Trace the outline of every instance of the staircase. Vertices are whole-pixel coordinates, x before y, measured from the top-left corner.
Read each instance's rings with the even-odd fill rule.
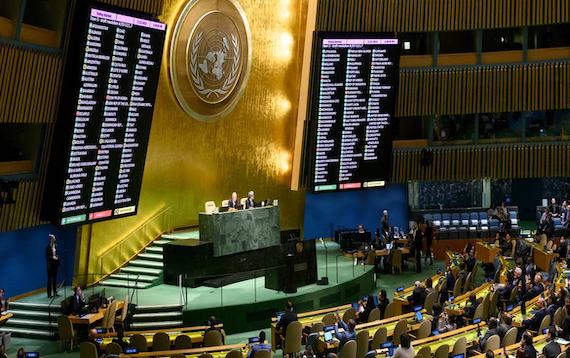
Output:
[[[198,239],[198,230],[192,230],[190,231],[180,231],[169,234],[164,234],[146,247],[145,251],[141,253],[134,259],[130,261],[117,272],[112,274],[107,278],[101,281],[99,285],[104,286],[145,289],[163,283],[163,246],[174,240],[187,239]]]
[[[182,314],[183,306],[181,305],[153,305],[151,306],[137,306],[133,315],[130,327],[131,330],[147,330],[183,327],[183,312]]]
[[[42,339],[55,339],[58,333],[57,318],[61,315],[61,311],[59,303],[47,304],[38,303],[20,302],[17,301],[13,302],[9,302],[8,311],[15,315],[7,321],[5,325],[1,328],[2,332],[11,332],[13,337],[37,338]]]

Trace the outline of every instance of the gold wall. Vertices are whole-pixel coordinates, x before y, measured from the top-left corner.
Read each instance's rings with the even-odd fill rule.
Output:
[[[234,110],[226,117],[214,123],[204,123],[189,117],[178,105],[169,83],[167,51],[170,32],[167,36],[144,175],[138,216],[95,224],[83,230],[78,273],[97,272],[99,257],[155,213],[166,207],[171,207],[171,226],[176,227],[197,225],[198,213],[204,210],[204,202],[210,200],[220,201],[229,198],[232,191],[237,191],[242,198],[250,190],[255,190],[257,199],[275,198],[280,200],[282,228],[298,228],[302,226],[304,193],[289,190],[300,82],[300,73],[306,18],[307,0],[240,0],[250,24],[252,37],[253,59],[249,81],[243,96]],[[178,12],[186,2],[185,0],[164,0],[160,17],[172,30]]]

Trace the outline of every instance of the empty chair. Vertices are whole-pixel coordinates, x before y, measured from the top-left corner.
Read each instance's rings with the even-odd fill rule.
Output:
[[[342,317],[342,320],[347,323],[348,323],[349,320],[354,319],[355,319],[356,315],[356,310],[355,312],[354,308],[348,308],[344,313]],[[371,257],[373,256],[372,254]]]
[[[222,199],[221,206],[222,207],[228,207],[229,205],[229,200],[227,199],[223,200]]]
[[[466,293],[467,292],[471,289],[472,279],[473,276],[471,272],[469,272],[466,278],[462,291],[462,293]]]
[[[334,314],[332,313],[327,313],[322,319],[322,321],[326,327],[327,326],[334,325],[336,322],[336,318]]]
[[[243,358],[243,354],[242,354],[241,350],[232,350],[228,352],[225,357],[228,358]]]
[[[466,350],[467,342],[465,337],[461,337],[455,341],[452,353],[452,357],[457,355],[462,354],[466,357]]]
[[[209,214],[213,214],[215,212],[216,206],[215,202],[213,201],[208,201],[204,203],[205,207],[205,213]]]
[[[431,348],[428,346],[423,346],[418,352],[415,357],[418,358],[431,358]]]
[[[295,321],[290,323],[287,327],[285,339],[283,346],[283,355],[287,355],[291,354],[295,355],[300,352],[301,348],[302,330],[302,325],[299,321]]]
[[[123,305],[123,307],[121,310],[121,315],[116,317],[115,322],[115,324],[120,324],[123,329],[124,332],[126,328],[125,325],[125,323],[128,312],[128,293],[127,295],[126,293],[125,298]]]
[[[394,329],[393,336],[392,340],[394,344],[399,345],[400,343],[400,337],[402,334],[407,332],[408,324],[407,325],[407,320],[403,319],[402,319],[400,320],[399,320]]]
[[[395,274],[396,272],[399,273],[401,272],[402,264],[402,254],[400,250],[391,250],[391,265],[392,273]]]
[[[431,220],[434,226],[439,227],[442,225],[442,218],[441,214],[437,213],[436,213],[432,215],[432,220]]]
[[[464,227],[469,227],[470,217],[469,213],[461,213],[460,218],[461,216],[461,226]]]
[[[130,346],[137,349],[138,352],[146,352],[147,350],[147,343],[146,339],[143,335],[139,334],[135,334],[130,337]]]
[[[119,301],[115,300],[114,301],[110,303],[105,312],[102,322],[102,326],[100,326],[104,329],[107,329],[107,331],[114,331],[114,326],[116,318],[116,314],[118,302]]]
[[[59,338],[62,343],[65,350],[69,347],[70,350],[73,350],[75,341],[75,332],[73,326],[69,317],[65,315],[60,315],[57,320],[58,326],[58,330]]]
[[[485,344],[484,351],[485,352],[489,351],[490,350],[494,351],[500,348],[500,337],[497,335],[491,335],[493,336],[489,337]]]
[[[388,318],[394,317],[401,314],[401,310],[400,306],[393,302],[390,302],[387,306],[385,310],[385,314],[384,317],[385,319]]]
[[[482,227],[483,226],[487,226],[489,222],[488,219],[488,214],[485,212],[479,212],[479,221]]]
[[[478,227],[480,225],[479,218],[479,214],[476,212],[471,212],[470,215],[470,225]]]
[[[362,330],[357,333],[356,338],[357,347],[356,354],[356,358],[364,358],[365,354],[368,352],[369,338],[369,334],[368,330]]]
[[[499,295],[499,291],[496,290],[492,293],[491,298],[489,304],[489,308],[488,312],[489,316],[493,317],[497,317],[498,315],[498,305]]]
[[[170,340],[169,335],[163,332],[158,332],[154,334],[153,339],[152,347],[153,351],[166,351],[170,349]]]
[[[448,228],[450,227],[452,223],[451,220],[451,215],[448,213],[443,213],[442,216],[442,226]]]
[[[566,312],[565,308],[561,307],[557,309],[554,315],[553,323],[561,328],[563,325],[566,314]]]
[[[353,340],[349,341],[343,345],[339,352],[339,358],[356,358],[357,347],[357,343]]]
[[[322,322],[318,322],[314,324],[311,327],[310,333],[317,333],[323,331],[324,327],[324,323]]]
[[[462,284],[460,279],[456,280],[453,289],[453,296],[457,297],[461,295],[462,293]]]
[[[217,330],[209,330],[205,332],[203,340],[202,346],[207,347],[219,346],[223,345],[223,337],[221,332]]]
[[[177,349],[188,349],[192,348],[192,338],[187,335],[178,335],[175,339],[174,344],[174,348]]]
[[[80,357],[83,358],[98,358],[98,353],[97,348],[94,343],[88,342],[82,342],[80,345]]]
[[[518,332],[517,327],[511,327],[505,334],[501,343],[502,348],[503,347],[507,347],[508,346],[516,343],[517,334]]]
[[[433,307],[436,301],[437,297],[437,292],[435,291],[428,293],[424,302],[424,307],[426,310],[428,314],[433,315]]]
[[[449,345],[445,344],[444,344],[440,346],[439,346],[435,352],[434,354],[434,358],[448,358],[449,350]]]
[[[368,318],[368,322],[372,322],[378,320],[380,320],[380,312],[379,308],[374,308],[370,313]]]
[[[483,320],[484,310],[485,302],[481,302],[483,303],[479,304],[475,310],[473,318],[474,320],[478,318],[479,318]]]
[[[415,341],[416,340],[426,338],[430,335],[432,322],[426,319],[420,325],[420,326],[416,332],[415,336],[411,335]]]
[[[461,225],[460,217],[459,213],[452,213],[451,217],[452,221],[451,219],[452,226],[457,227]]]
[[[372,349],[376,349],[380,348],[381,345],[387,341],[387,328],[385,327],[381,327],[376,330],[372,342]]]
[[[107,356],[110,355],[119,355],[122,353],[122,349],[120,345],[119,344],[115,342],[110,342],[105,348],[105,353]]]

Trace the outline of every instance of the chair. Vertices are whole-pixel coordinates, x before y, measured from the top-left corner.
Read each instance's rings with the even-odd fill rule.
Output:
[[[431,292],[426,296],[424,303],[424,307],[426,310],[428,314],[433,315],[433,307],[436,301],[437,297],[437,292],[435,291]]]
[[[374,308],[370,313],[368,318],[368,322],[372,322],[378,320],[380,320],[380,312],[379,308]]]
[[[205,207],[205,213],[209,214],[213,214],[215,212],[216,206],[215,202],[213,201],[208,201],[204,203]]]
[[[314,323],[311,327],[310,333],[318,333],[324,330],[324,323],[322,322],[316,322],[318,323]]]
[[[221,206],[222,207],[228,207],[229,203],[229,200],[227,199],[223,200],[222,199]]]
[[[547,250],[551,250],[553,245],[553,241],[552,240],[548,240],[546,246]]]
[[[356,315],[356,310],[355,312],[354,308],[348,308],[344,313],[342,317],[342,320],[346,323],[348,323],[349,320],[354,319],[355,319]],[[371,257],[375,255],[369,255]]]
[[[138,352],[146,352],[147,350],[147,343],[146,339],[143,335],[139,334],[135,334],[130,337],[130,346],[137,349]]]
[[[543,332],[544,329],[549,327],[551,324],[551,317],[548,315],[547,315],[542,319],[538,333],[539,332]]]
[[[166,351],[170,349],[170,339],[169,335],[163,332],[158,332],[154,334],[153,339],[152,347],[153,351]]]
[[[299,321],[295,321],[290,323],[287,327],[285,341],[283,345],[283,356],[291,354],[295,355],[300,352],[301,348],[302,330],[302,325]]]
[[[225,357],[228,358],[243,358],[243,354],[242,354],[241,350],[235,350],[235,349],[228,352]]]
[[[357,333],[356,338],[357,347],[356,352],[356,358],[364,358],[364,357],[369,350],[369,334],[368,330],[362,330]]]
[[[457,297],[461,295],[462,293],[462,289],[461,280],[457,279],[455,282],[453,290],[453,296]]]
[[[396,305],[396,303],[392,302],[390,302],[387,306],[385,310],[385,313],[384,318],[389,318],[394,317],[401,314],[401,307],[400,305]]]
[[[434,358],[448,358],[449,350],[449,345],[445,344],[444,344],[440,346],[439,346],[435,352],[434,354]]]
[[[244,207],[245,209],[245,203],[246,205],[247,198],[241,198],[240,201],[240,205]]]
[[[563,324],[565,317],[566,313],[565,308],[561,307],[557,309],[554,315],[553,323],[558,326],[562,328]]]
[[[311,351],[315,353],[318,352],[318,347],[320,335],[319,331],[315,333],[310,333],[307,338],[306,341],[306,347],[309,348],[310,346]]]
[[[351,341],[346,342],[339,352],[339,357],[337,358],[356,358],[357,347],[357,343],[353,340],[349,340]]]
[[[112,342],[108,344],[105,349],[105,353],[107,356],[110,355],[119,355],[123,352],[121,347],[118,343],[114,342]]]
[[[178,335],[175,339],[174,344],[174,348],[177,349],[188,349],[192,348],[192,338],[187,335]]]
[[[567,353],[566,352],[562,352],[556,357],[559,358],[565,358],[567,357]]]
[[[493,291],[489,304],[489,308],[488,313],[490,317],[497,317],[498,315],[498,308],[499,292],[497,291]]]
[[[394,329],[392,340],[395,345],[399,345],[400,343],[400,336],[404,333],[406,333],[408,328],[407,320],[403,319],[402,319],[400,320],[399,320]]]
[[[417,340],[421,339],[426,338],[430,335],[431,331],[432,322],[431,321],[426,319],[420,325],[420,326],[417,330],[415,335],[409,334],[412,338],[413,340]]]
[[[400,250],[391,250],[392,255],[391,260],[391,265],[392,273],[396,275],[396,272],[401,273],[402,261],[402,254]]]
[[[121,315],[115,318],[115,324],[120,324],[124,332],[126,330],[125,323],[128,312],[128,293],[127,295],[126,293],[124,302],[123,307],[121,310]]]
[[[208,353],[203,353],[198,357],[201,358],[214,358],[212,354]]]
[[[471,212],[470,215],[470,225],[473,226],[478,227],[480,224],[479,220],[479,216],[478,212]]]
[[[216,330],[212,329],[214,330],[208,330],[204,335],[202,346],[204,347],[208,347],[219,346],[223,345],[223,337],[220,331]]]
[[[115,331],[114,326],[116,318],[116,314],[118,302],[119,301],[115,300],[114,301],[110,303],[105,312],[102,322],[102,328],[113,332]]]
[[[468,227],[469,225],[470,216],[469,213],[461,213],[461,226],[464,227]]]
[[[75,332],[73,326],[69,317],[65,315],[60,315],[57,320],[59,338],[65,350],[67,349],[67,343],[69,343],[69,348],[71,351],[74,349],[75,339]]]
[[[415,356],[415,358],[431,358],[431,349],[429,346],[425,346],[421,348]]]
[[[506,347],[508,346],[516,343],[516,340],[518,331],[517,327],[511,327],[505,334],[501,343],[501,347]]]
[[[256,351],[256,352],[253,357],[254,358],[272,358],[273,356],[273,352],[271,351]]]
[[[465,337],[461,337],[455,341],[453,349],[451,356],[455,356],[461,354],[465,355],[466,356],[467,347],[466,349],[467,343],[466,339]]]
[[[385,327],[381,327],[376,330],[372,342],[372,349],[376,349],[380,348],[381,344],[387,342],[387,328]]]
[[[473,276],[471,272],[467,275],[463,288],[462,289],[462,293],[465,293],[469,291],[471,286],[472,280],[472,278]]]
[[[80,345],[80,357],[83,358],[98,358],[98,355],[97,348],[94,343],[88,342],[82,342]]]
[[[330,326],[335,324],[336,322],[336,318],[334,314],[332,313],[328,313],[322,318],[322,322],[323,322],[325,326]]]
[[[485,352],[489,351],[490,350],[494,351],[500,348],[500,337],[497,335],[492,335],[492,336],[488,338],[485,344],[484,351]]]
[[[475,310],[474,314],[473,319],[475,319],[479,318],[483,320],[485,301],[483,301],[483,302],[479,304]]]

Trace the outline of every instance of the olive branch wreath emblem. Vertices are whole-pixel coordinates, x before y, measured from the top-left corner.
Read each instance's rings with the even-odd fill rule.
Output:
[[[239,72],[240,50],[239,42],[237,37],[233,32],[231,35],[231,41],[234,54],[232,67],[229,75],[220,88],[214,89],[206,88],[202,78],[199,73],[197,57],[198,57],[197,51],[203,38],[203,32],[199,32],[192,44],[191,59],[190,64],[192,81],[198,93],[204,95],[209,99],[211,95],[215,95],[218,98],[227,94],[237,79]],[[228,51],[227,44],[225,46]]]

